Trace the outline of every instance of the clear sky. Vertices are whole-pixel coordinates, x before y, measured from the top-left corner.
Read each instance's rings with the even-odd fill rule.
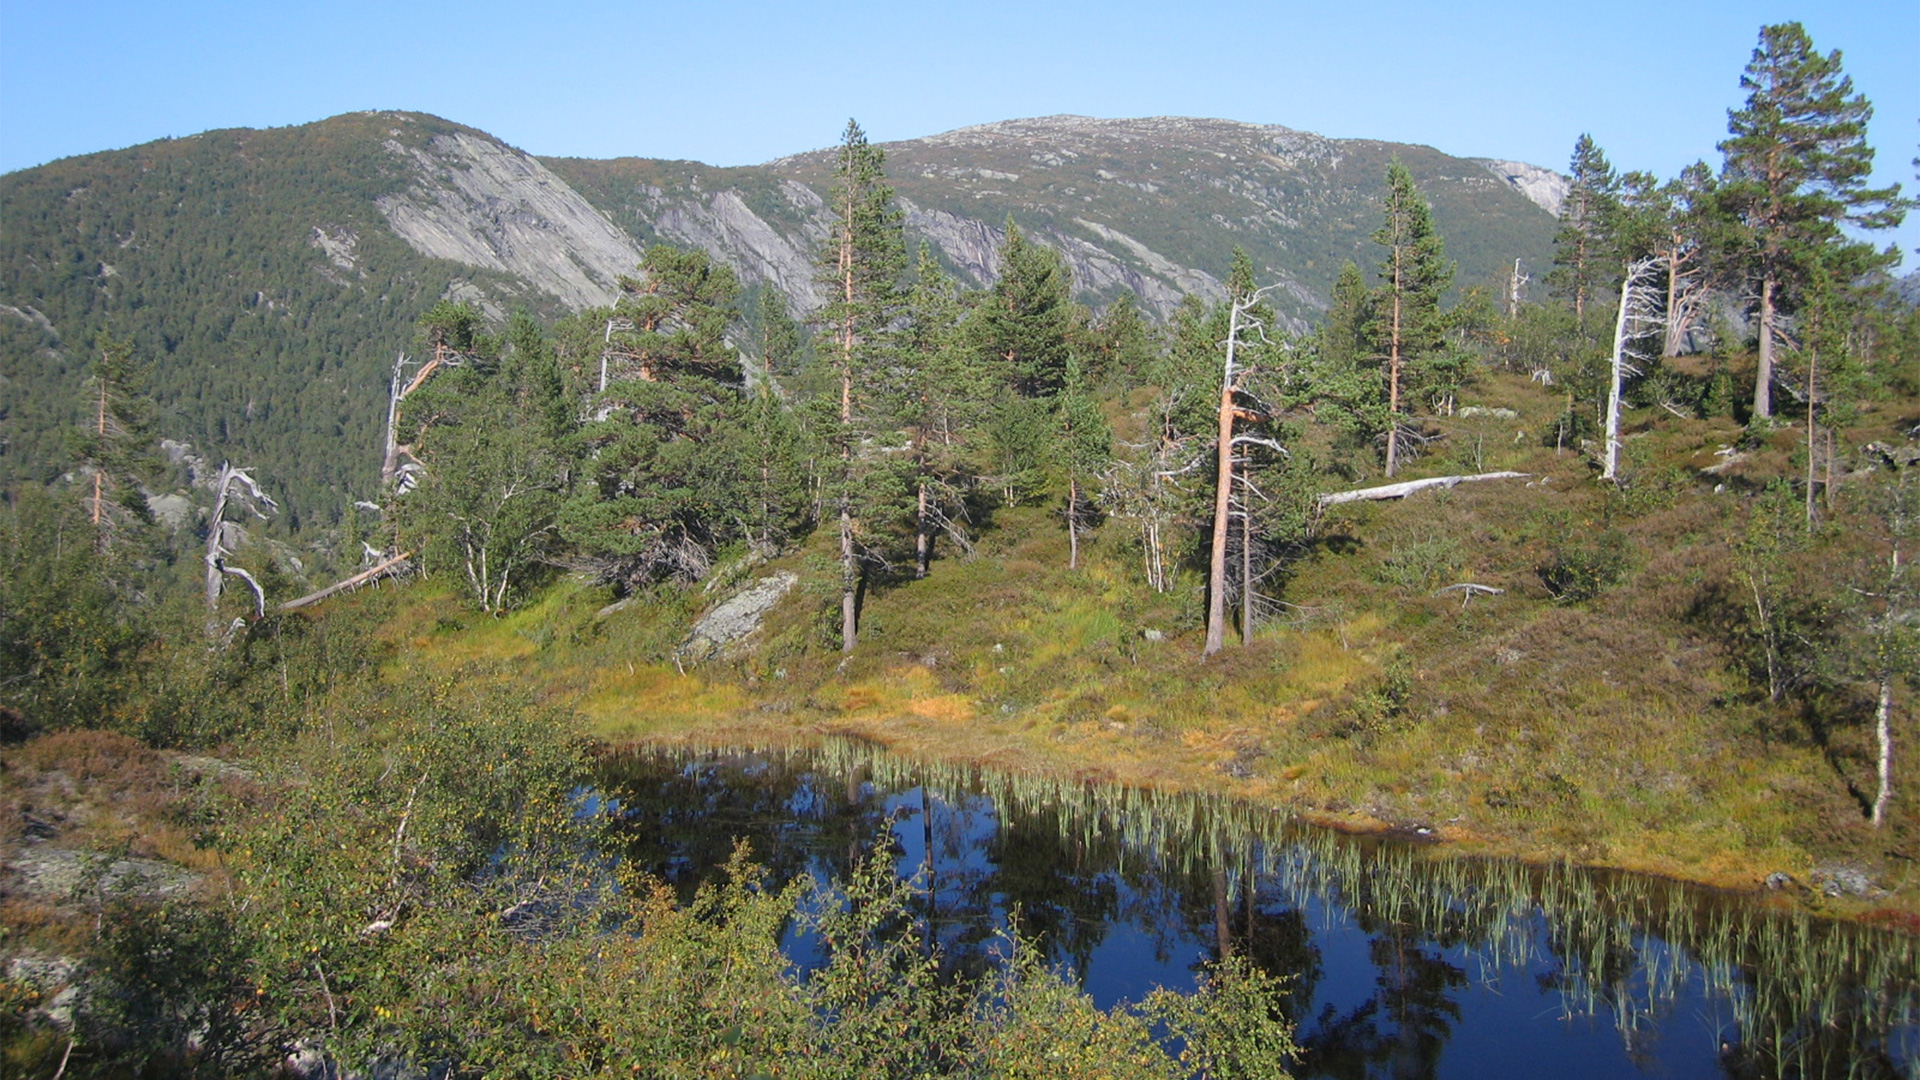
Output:
[[[916,137],[985,121],[1062,113],[1109,117],[1193,115],[1278,124],[1328,135],[1424,143],[1454,154],[1525,161],[1564,170],[1575,137],[1589,131],[1617,167],[1671,176],[1697,157],[1717,165],[1728,110],[1744,100],[1737,82],[1763,23],[1800,20],[1820,50],[1842,49],[1845,70],[1875,106],[1876,181],[1915,190],[1913,158],[1920,139],[1920,4],[1912,0],[1607,0],[1592,4],[1475,0],[1191,0],[1181,5],[1112,0],[980,0],[924,3],[558,0],[554,3],[156,0],[0,0],[0,171],[217,128],[292,125],[365,108],[422,110],[482,129],[537,155],[677,157],[736,166],[831,144],[851,115],[878,141]],[[1896,236],[1915,266],[1919,213]]]

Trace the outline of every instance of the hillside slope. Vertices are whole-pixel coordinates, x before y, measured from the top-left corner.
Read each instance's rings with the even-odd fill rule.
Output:
[[[235,129],[70,159],[0,177],[0,370],[0,482],[49,479],[61,465],[62,426],[76,422],[94,340],[102,331],[130,337],[152,371],[158,434],[260,469],[300,521],[332,519],[375,490],[387,374],[421,313],[443,297],[473,302],[495,320],[521,307],[546,317],[605,303],[649,242],[704,247],[752,283],[782,289],[802,312],[816,307],[814,255],[823,230],[832,151],[815,151],[746,169],[652,160],[536,159],[476,130],[423,114],[379,112],[262,131]],[[1280,313],[1299,328],[1316,316],[1342,260],[1371,264],[1378,189],[1387,158],[1399,154],[1418,175],[1466,284],[1493,277],[1517,257],[1539,266],[1547,254],[1554,220],[1505,177],[1521,174],[1437,151],[1216,120],[1048,118],[986,125],[886,146],[908,225],[971,283],[990,282],[1007,217],[1068,255],[1083,300],[1098,304],[1130,291],[1163,315],[1187,292],[1215,299],[1233,247],[1246,247],[1265,281],[1287,282]]]

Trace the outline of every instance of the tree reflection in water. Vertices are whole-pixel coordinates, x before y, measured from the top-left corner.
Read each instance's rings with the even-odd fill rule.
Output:
[[[924,919],[949,979],[972,979],[986,971],[1014,928],[1105,1006],[1163,985],[1187,989],[1199,964],[1230,951],[1291,980],[1287,1007],[1305,1052],[1294,1073],[1307,1078],[1535,1077],[1549,1061],[1558,1076],[1920,1077],[1919,952],[1912,937],[1820,922],[1664,882],[1568,869],[1438,857],[1418,847],[1306,829],[1269,812],[1230,801],[909,763],[845,742],[810,753],[619,754],[602,760],[602,792],[616,809],[618,857],[658,874],[687,897],[722,865],[741,838],[778,885],[804,874],[836,880],[878,844],[891,846],[902,878],[918,875]],[[809,944],[789,930],[788,952],[803,969],[814,959]]]

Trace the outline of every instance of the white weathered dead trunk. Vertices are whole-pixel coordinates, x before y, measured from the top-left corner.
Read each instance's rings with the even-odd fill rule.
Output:
[[[1639,373],[1628,362],[1629,357],[1640,358],[1631,344],[1641,330],[1648,327],[1655,315],[1653,285],[1662,261],[1659,257],[1649,257],[1629,264],[1623,277],[1614,333],[1607,403],[1603,479],[1617,481],[1623,384],[1626,375]]]
[[[1490,473],[1436,477],[1341,492],[1323,494],[1316,497],[1317,504],[1322,507],[1352,502],[1386,500],[1402,498],[1420,491],[1436,488],[1450,488],[1461,483],[1506,479],[1528,479],[1532,474],[1509,471],[1488,472]]]
[[[1773,375],[1776,327],[1775,282],[1770,271],[1762,280],[1760,303],[1756,373],[1756,381],[1753,400],[1753,418],[1763,420],[1770,419],[1772,414],[1770,389]]]
[[[1880,674],[1876,719],[1876,735],[1878,747],[1877,794],[1871,810],[1870,823],[1877,828],[1883,825],[1886,809],[1891,797],[1892,759],[1892,743],[1890,722],[1892,674],[1884,671]]]

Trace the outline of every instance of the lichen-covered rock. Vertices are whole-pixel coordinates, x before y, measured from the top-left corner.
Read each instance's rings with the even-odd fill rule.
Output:
[[[731,596],[699,619],[687,641],[678,652],[682,658],[698,662],[711,657],[757,630],[763,617],[799,582],[796,573],[783,572],[761,579]]]

